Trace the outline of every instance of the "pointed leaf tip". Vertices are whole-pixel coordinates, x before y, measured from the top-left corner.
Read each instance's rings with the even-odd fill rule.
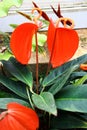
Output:
[[[57,115],[57,111],[54,98],[52,94],[49,92],[43,92],[39,95],[35,94],[32,95],[32,99],[36,107],[42,110],[49,112],[51,114],[55,115],[56,116]]]

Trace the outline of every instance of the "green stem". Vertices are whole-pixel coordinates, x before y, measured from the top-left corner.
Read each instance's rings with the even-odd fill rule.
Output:
[[[31,99],[29,92],[29,88],[27,86],[26,89],[29,101],[33,109],[34,109],[34,106]]]

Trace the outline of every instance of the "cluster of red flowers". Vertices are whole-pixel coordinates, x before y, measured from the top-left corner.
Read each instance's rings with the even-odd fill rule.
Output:
[[[72,29],[72,27],[71,25],[73,24],[72,20],[64,18],[62,19],[59,18],[57,23],[55,24],[52,20],[49,20],[49,24],[47,38],[47,42],[48,48],[50,55],[50,62],[54,68],[61,65],[66,62],[73,56],[76,51],[78,47],[79,39],[76,31]],[[1,113],[0,116],[0,130],[36,130],[39,126],[39,120],[37,115],[32,109],[28,108],[16,103],[9,103],[7,106],[7,111]],[[33,35],[37,33],[38,29],[39,28],[37,24],[33,22],[29,22],[31,23],[24,23],[20,25],[13,31],[10,42],[10,46],[13,53],[16,59],[22,64],[28,64],[31,56],[32,40]],[[59,23],[60,21],[63,23],[64,27],[59,27]],[[70,27],[66,27],[67,22],[68,23],[70,23]]]
[[[72,26],[68,27],[70,28],[64,27],[60,27],[55,25],[51,19],[50,22],[48,29],[47,39],[47,43],[51,58],[51,63],[53,67],[56,67],[61,65],[69,60],[73,56],[76,51],[78,47],[79,40],[78,35],[76,31],[72,29]],[[31,55],[32,39],[33,35],[36,33],[37,33],[38,28],[39,28],[37,24],[31,23],[23,23],[16,28],[12,34],[10,42],[10,46],[13,53],[16,58],[20,63],[24,64],[28,64]],[[59,18],[59,22],[60,20],[64,22],[70,21],[73,24],[72,20],[64,18],[60,19],[62,18]]]

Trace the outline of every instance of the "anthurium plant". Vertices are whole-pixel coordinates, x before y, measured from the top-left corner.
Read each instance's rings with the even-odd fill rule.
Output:
[[[56,22],[49,18],[46,13],[41,10],[35,3],[33,3],[35,7],[31,12],[38,11],[39,15],[34,17],[30,22],[24,23],[16,27],[16,28],[12,33],[10,40],[10,48],[13,55],[7,60],[0,60],[1,63],[0,80],[1,85],[5,88],[0,90],[0,129],[3,130],[57,130],[79,128],[87,128],[87,78],[86,65],[84,64],[87,60],[87,55],[84,55],[73,60],[70,60],[75,53],[78,47],[79,42],[79,38],[77,33],[74,29],[74,23],[73,19],[61,17],[60,10],[56,11],[52,6],[53,11],[59,16]],[[47,45],[50,56],[46,74],[41,77],[38,72],[38,35],[38,31],[42,26],[42,22],[38,20],[42,15],[45,19],[49,21],[47,33]],[[35,42],[34,40],[35,45],[36,55],[36,78],[34,78],[29,66],[29,61],[31,57],[33,36],[35,37]],[[60,27],[60,23],[62,23],[62,27]],[[58,8],[60,9],[60,5]]]

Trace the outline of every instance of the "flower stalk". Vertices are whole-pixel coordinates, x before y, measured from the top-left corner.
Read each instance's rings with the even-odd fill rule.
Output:
[[[47,76],[49,72],[51,67],[51,62],[54,51],[55,45],[56,33],[57,30],[55,30],[54,41],[53,42],[52,49],[49,61],[46,74]]]

